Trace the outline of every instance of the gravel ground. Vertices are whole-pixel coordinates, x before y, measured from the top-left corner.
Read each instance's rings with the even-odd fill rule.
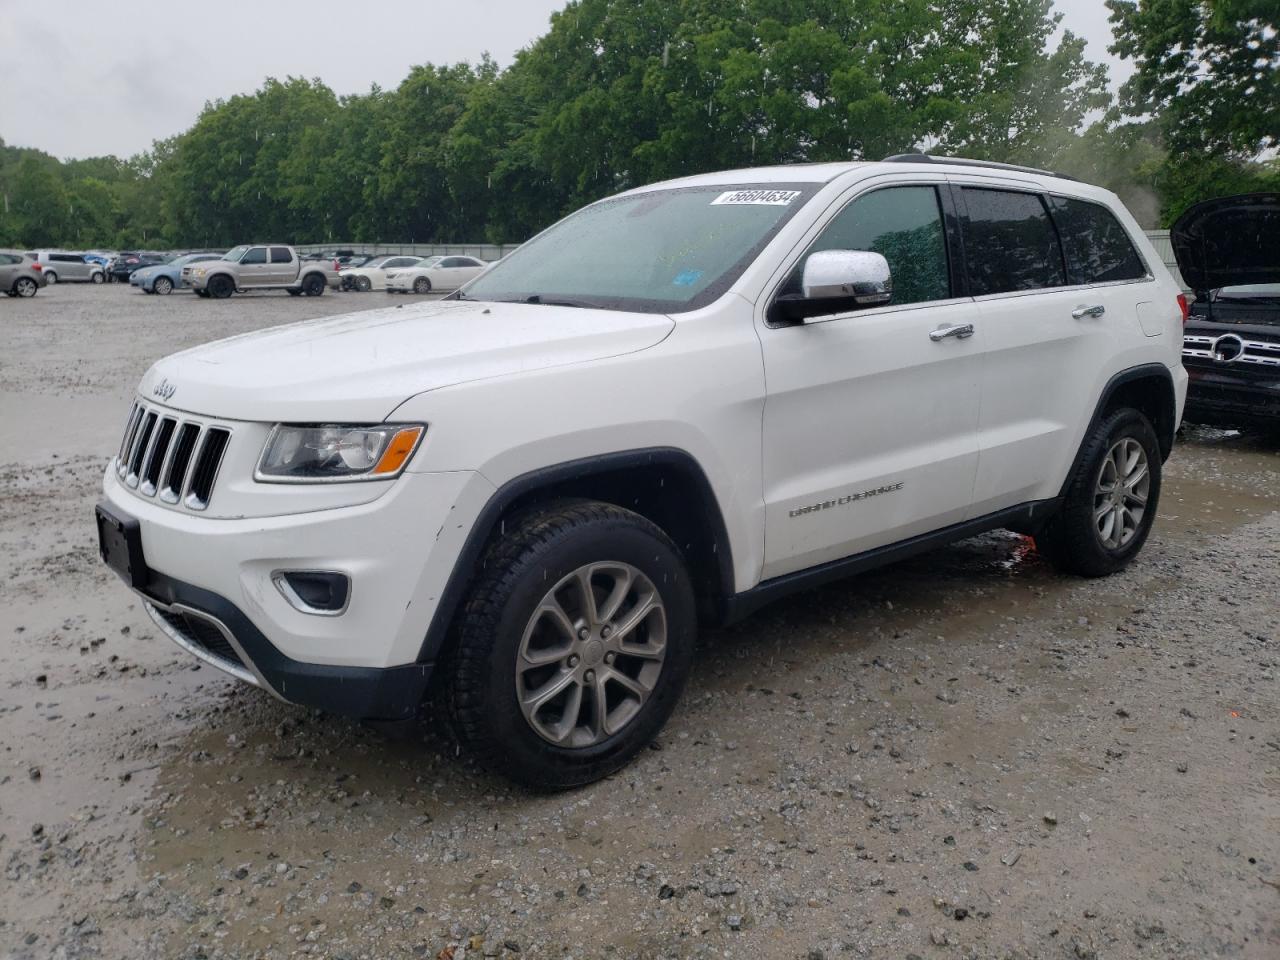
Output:
[[[135,599],[97,561],[91,510],[134,383],[154,358],[197,342],[291,320],[386,303],[387,295],[255,296],[219,302],[145,296],[128,288],[58,286],[29,301],[0,301],[0,864],[0,957],[184,958],[759,957],[1274,958],[1280,955],[1280,445],[1244,436],[1189,429],[1169,463],[1161,517],[1142,557],[1126,574],[1093,583],[1059,576],[1041,563],[1026,538],[995,534],[774,605],[739,626],[707,636],[683,704],[652,749],[613,779],[566,795],[528,795],[473,769],[431,728],[393,739],[344,720],[280,704],[194,663],[151,628]]]

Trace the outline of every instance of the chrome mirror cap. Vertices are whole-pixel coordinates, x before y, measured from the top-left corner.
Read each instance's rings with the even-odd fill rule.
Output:
[[[810,255],[805,262],[802,279],[802,293],[805,300],[851,299],[859,306],[887,304],[892,300],[892,279],[888,262],[881,254],[868,251],[838,250],[825,250]]]

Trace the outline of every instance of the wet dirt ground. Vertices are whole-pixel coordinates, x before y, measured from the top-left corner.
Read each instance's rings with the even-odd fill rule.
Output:
[[[736,627],[707,636],[683,703],[654,747],[613,779],[569,794],[532,796],[473,769],[432,728],[395,740],[347,721],[284,705],[198,665],[157,633],[127,589],[98,563],[91,512],[134,385],[152,360],[189,344],[277,323],[388,303],[386,294],[328,295],[318,300],[264,294],[222,302],[144,296],[128,288],[58,286],[26,301],[0,299],[0,958],[152,958],[774,957],[1277,958],[1280,943],[1280,442],[1189,428],[1168,465],[1160,519],[1143,555],[1125,574],[1092,583],[1055,574],[1020,536],[994,534],[774,605]]]

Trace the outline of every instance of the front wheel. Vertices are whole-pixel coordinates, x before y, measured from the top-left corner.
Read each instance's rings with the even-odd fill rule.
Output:
[[[301,289],[304,294],[309,297],[315,297],[323,295],[326,286],[324,278],[318,275],[313,273],[304,278]]]
[[[425,294],[430,293],[432,288],[430,280],[425,277],[420,277],[415,279],[413,286],[414,292],[418,294]]]
[[[173,289],[173,283],[168,277],[159,277],[154,281],[152,290],[155,294],[162,295],[167,295],[171,293]]]
[[[1081,461],[1067,489],[1062,509],[1035,538],[1039,549],[1057,568],[1086,577],[1108,576],[1125,568],[1140,551],[1148,536],[1156,515],[1162,479],[1162,456],[1155,433],[1146,417],[1136,409],[1124,408],[1112,413],[1087,436]]]
[[[235,291],[235,285],[231,277],[225,274],[217,274],[209,278],[207,285],[207,291],[209,296],[216,299],[225,299],[231,297]]]
[[[372,288],[372,284],[370,278],[363,276],[357,276],[354,281],[354,287],[359,292],[370,292]]]
[[[95,284],[100,284],[104,282],[104,275],[100,272],[94,272],[91,276],[91,282]]]
[[[488,768],[526,786],[541,789],[564,789],[596,781],[621,768],[653,739],[671,714],[691,668],[696,628],[694,595],[684,561],[667,534],[643,517],[611,504],[583,500],[541,510],[504,523],[505,533],[491,546],[460,617],[457,641],[445,672],[449,710],[458,740]]]

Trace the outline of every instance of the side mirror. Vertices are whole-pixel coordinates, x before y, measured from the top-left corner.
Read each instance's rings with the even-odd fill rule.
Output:
[[[784,295],[777,298],[774,307],[782,320],[803,321],[810,318],[846,312],[864,307],[888,304],[892,299],[892,279],[888,262],[881,254],[867,251],[829,250],[814,253],[807,258],[803,270],[800,295]]]

